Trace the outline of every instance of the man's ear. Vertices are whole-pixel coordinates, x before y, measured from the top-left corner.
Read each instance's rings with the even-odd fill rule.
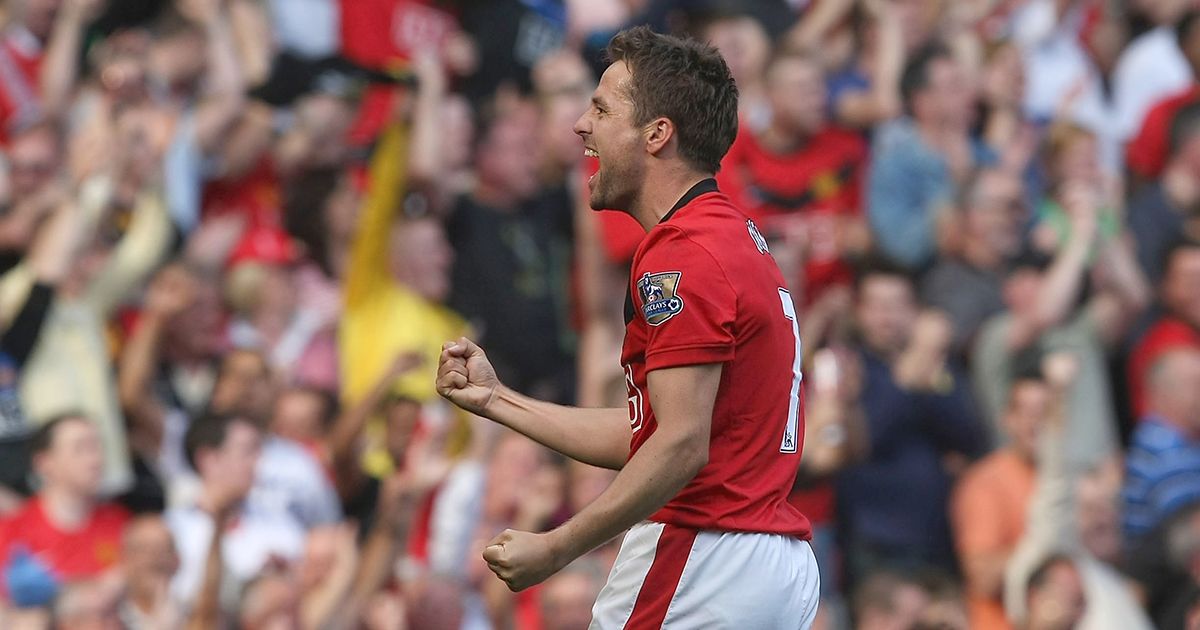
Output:
[[[673,122],[669,119],[665,117],[659,117],[650,122],[646,128],[646,141],[647,151],[652,155],[658,155],[675,140],[675,134],[676,130]]]

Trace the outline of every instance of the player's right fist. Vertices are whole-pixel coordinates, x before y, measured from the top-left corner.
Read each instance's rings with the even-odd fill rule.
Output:
[[[489,405],[497,394],[500,384],[493,367],[480,347],[463,336],[457,341],[444,343],[440,357],[436,383],[436,387],[439,394],[459,407],[474,414],[484,416]]]

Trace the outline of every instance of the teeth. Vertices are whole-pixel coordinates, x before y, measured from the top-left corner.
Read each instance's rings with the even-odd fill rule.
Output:
[[[598,153],[594,150],[585,148],[584,153],[585,157],[598,157]]]

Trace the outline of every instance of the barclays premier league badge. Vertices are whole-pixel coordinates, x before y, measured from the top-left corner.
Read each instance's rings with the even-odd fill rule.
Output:
[[[653,326],[658,326],[683,310],[683,301],[677,294],[678,285],[681,277],[681,272],[663,272],[661,273],[645,273],[638,282],[638,289],[642,302],[642,308],[646,321]]]

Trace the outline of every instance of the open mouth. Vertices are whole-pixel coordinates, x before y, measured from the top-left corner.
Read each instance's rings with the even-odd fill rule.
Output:
[[[595,149],[588,147],[584,147],[584,157],[597,159],[597,170],[589,178],[587,182],[589,190],[593,187],[594,183],[597,178],[600,166],[599,163],[599,154]]]

